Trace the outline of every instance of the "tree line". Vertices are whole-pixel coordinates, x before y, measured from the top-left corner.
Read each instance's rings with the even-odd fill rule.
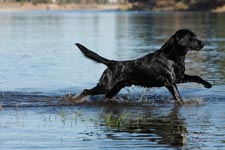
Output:
[[[47,3],[66,4],[71,4],[69,3],[76,4],[119,4],[134,4],[134,6],[145,6],[139,8],[145,8],[164,7],[173,6],[178,3],[181,3],[187,6],[188,9],[193,10],[208,10],[225,5],[225,0],[0,0],[0,2],[30,2],[35,4],[40,3]]]

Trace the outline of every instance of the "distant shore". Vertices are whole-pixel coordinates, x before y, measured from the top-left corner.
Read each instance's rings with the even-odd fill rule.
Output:
[[[27,2],[25,3],[0,3],[0,11],[23,11],[40,10],[84,10],[82,9],[87,10],[126,10],[130,9],[130,5],[114,4],[115,5],[99,4],[58,4],[46,3],[34,4]]]
[[[67,4],[47,3],[42,3],[34,4],[30,2],[16,2],[12,3],[0,2],[0,11],[23,11],[42,10],[139,10],[158,11],[188,11],[189,9],[189,7],[188,6],[184,4],[179,2],[174,5],[175,6],[161,7],[157,7],[149,8],[149,6],[141,5],[136,5],[131,3],[125,4],[72,4],[74,3]],[[213,12],[225,12],[225,6],[221,6],[210,11]]]

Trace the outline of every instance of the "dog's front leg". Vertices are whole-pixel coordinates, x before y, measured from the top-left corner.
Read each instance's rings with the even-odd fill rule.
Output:
[[[169,91],[173,96],[173,97],[176,101],[178,103],[182,103],[183,101],[180,95],[176,85],[175,83],[173,84],[171,83],[167,85],[166,86]]]
[[[203,85],[205,86],[203,87],[209,88],[213,87],[212,86],[210,83],[202,79],[201,77],[197,76],[193,76],[185,74],[184,74],[180,81],[181,83],[190,82],[194,82],[199,83]]]

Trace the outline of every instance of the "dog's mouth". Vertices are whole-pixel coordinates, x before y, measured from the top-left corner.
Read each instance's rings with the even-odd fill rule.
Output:
[[[204,47],[202,46],[200,47],[194,47],[190,50],[197,50],[198,51],[202,49]]]
[[[189,50],[194,50],[198,51],[202,49],[204,47],[204,43],[200,44],[202,45],[194,46],[192,46],[186,49]]]
[[[188,48],[186,49],[189,50],[194,50],[198,51],[202,49],[204,46],[204,42],[203,42],[199,40],[195,42],[193,43],[195,44],[189,44]]]
[[[189,51],[190,50],[194,51],[198,51],[202,49],[202,47],[190,47],[192,48],[189,47],[185,49]]]

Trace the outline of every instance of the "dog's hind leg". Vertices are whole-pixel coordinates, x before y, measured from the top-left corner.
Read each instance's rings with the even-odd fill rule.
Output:
[[[105,98],[111,99],[112,98],[119,93],[120,90],[124,87],[125,87],[125,84],[122,82],[118,82],[117,84],[106,93]]]
[[[98,85],[93,88],[91,89],[84,89],[82,93],[78,95],[72,97],[71,100],[71,101],[75,102],[79,102],[77,103],[84,101],[82,99],[87,96],[89,95],[93,95],[104,94],[106,91],[102,86]]]
[[[91,89],[87,89],[83,90],[84,91],[80,94],[85,96],[89,95],[93,95],[104,94],[106,90],[102,87],[102,86],[99,85],[95,86],[95,87]]]

